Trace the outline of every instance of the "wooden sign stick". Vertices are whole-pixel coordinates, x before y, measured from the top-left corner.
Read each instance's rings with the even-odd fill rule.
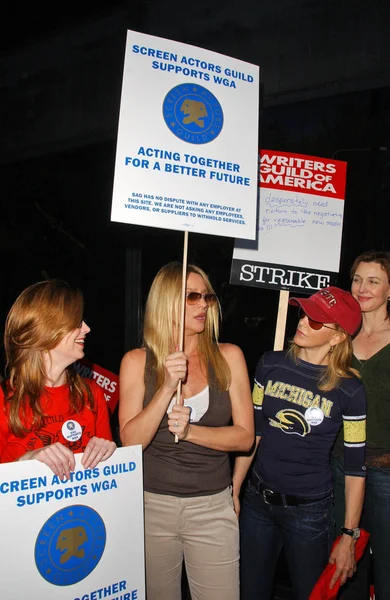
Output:
[[[182,278],[181,303],[180,322],[179,345],[179,350],[182,351],[184,350],[184,330],[185,314],[186,292],[187,267],[188,245],[188,231],[184,231],[184,236]],[[176,404],[183,404],[181,397],[182,380],[180,378],[178,385],[176,395]],[[177,435],[175,435],[175,443],[179,443],[179,439]]]
[[[284,346],[285,335],[287,316],[289,294],[289,290],[280,290],[278,310],[274,342],[274,350],[283,350]]]

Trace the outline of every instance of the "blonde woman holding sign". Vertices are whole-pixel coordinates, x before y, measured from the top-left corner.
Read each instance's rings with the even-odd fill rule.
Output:
[[[120,394],[119,419],[121,440],[124,445],[142,444],[144,455],[146,578],[148,600],[181,600],[182,562],[184,558],[192,600],[239,600],[239,555],[238,522],[234,511],[231,490],[231,472],[228,451],[249,451],[254,441],[254,422],[247,368],[242,352],[236,345],[218,343],[219,303],[207,276],[198,266],[190,265],[187,270],[184,334],[184,352],[177,351],[180,325],[179,321],[182,281],[182,264],[171,262],[159,271],[152,284],[146,304],[142,348],[132,350],[124,356],[120,370]],[[182,382],[183,405],[175,403],[178,381]],[[175,444],[175,434],[180,442]]]

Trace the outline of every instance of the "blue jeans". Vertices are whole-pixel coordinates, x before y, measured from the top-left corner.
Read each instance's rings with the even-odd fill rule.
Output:
[[[333,536],[332,499],[328,498],[297,506],[278,506],[267,504],[260,493],[249,483],[244,495],[240,516],[241,555],[240,564],[241,600],[271,600],[277,563],[283,546],[296,600],[307,600],[317,580],[328,562]]]
[[[360,525],[370,533],[370,543],[372,554],[375,595],[376,600],[390,600],[390,472],[390,468],[368,467],[367,472],[365,501]],[[344,585],[340,592],[339,598],[343,600],[367,600],[369,596],[370,572],[370,556],[368,548],[365,554],[359,563],[357,571],[353,578]],[[338,535],[344,519],[344,473],[342,461],[333,455],[331,462],[334,486],[336,529]]]

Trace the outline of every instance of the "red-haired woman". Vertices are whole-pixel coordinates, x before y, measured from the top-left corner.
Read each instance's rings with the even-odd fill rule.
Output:
[[[34,284],[23,291],[13,305],[7,317],[4,340],[7,364],[7,377],[0,385],[0,462],[36,459],[48,465],[57,476],[68,479],[75,466],[74,454],[83,452],[82,465],[86,468],[93,468],[101,461],[111,457],[116,447],[112,438],[106,402],[102,391],[95,382],[83,379],[72,367],[74,362],[83,358],[85,338],[90,329],[83,319],[83,298],[81,292],[73,289],[62,281],[52,280]]]

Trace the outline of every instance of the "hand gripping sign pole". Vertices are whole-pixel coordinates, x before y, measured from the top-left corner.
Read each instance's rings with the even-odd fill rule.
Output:
[[[288,290],[280,290],[279,295],[279,301],[275,334],[274,343],[274,350],[283,350],[284,348],[285,331],[286,327],[287,313],[288,308],[289,292]]]
[[[186,292],[187,267],[188,245],[188,231],[184,231],[183,261],[182,266],[182,280],[181,303],[180,322],[179,345],[179,350],[182,351],[184,350],[184,330],[185,314]],[[181,396],[182,381],[183,380],[179,379],[176,396],[176,404],[184,404]],[[179,443],[179,439],[176,433],[175,438],[175,443]]]
[[[259,66],[190,45],[129,30],[127,34],[117,141],[111,213],[111,221],[180,231],[191,232],[254,240],[256,236],[256,221],[258,162]],[[182,317],[179,346],[183,349],[187,247],[184,247]],[[204,73],[186,67],[195,56]],[[177,403],[181,402],[181,381],[179,381]],[[203,75],[203,85],[199,85],[199,74]],[[154,57],[161,57],[164,61],[155,61]],[[182,75],[186,79],[180,83]]]

